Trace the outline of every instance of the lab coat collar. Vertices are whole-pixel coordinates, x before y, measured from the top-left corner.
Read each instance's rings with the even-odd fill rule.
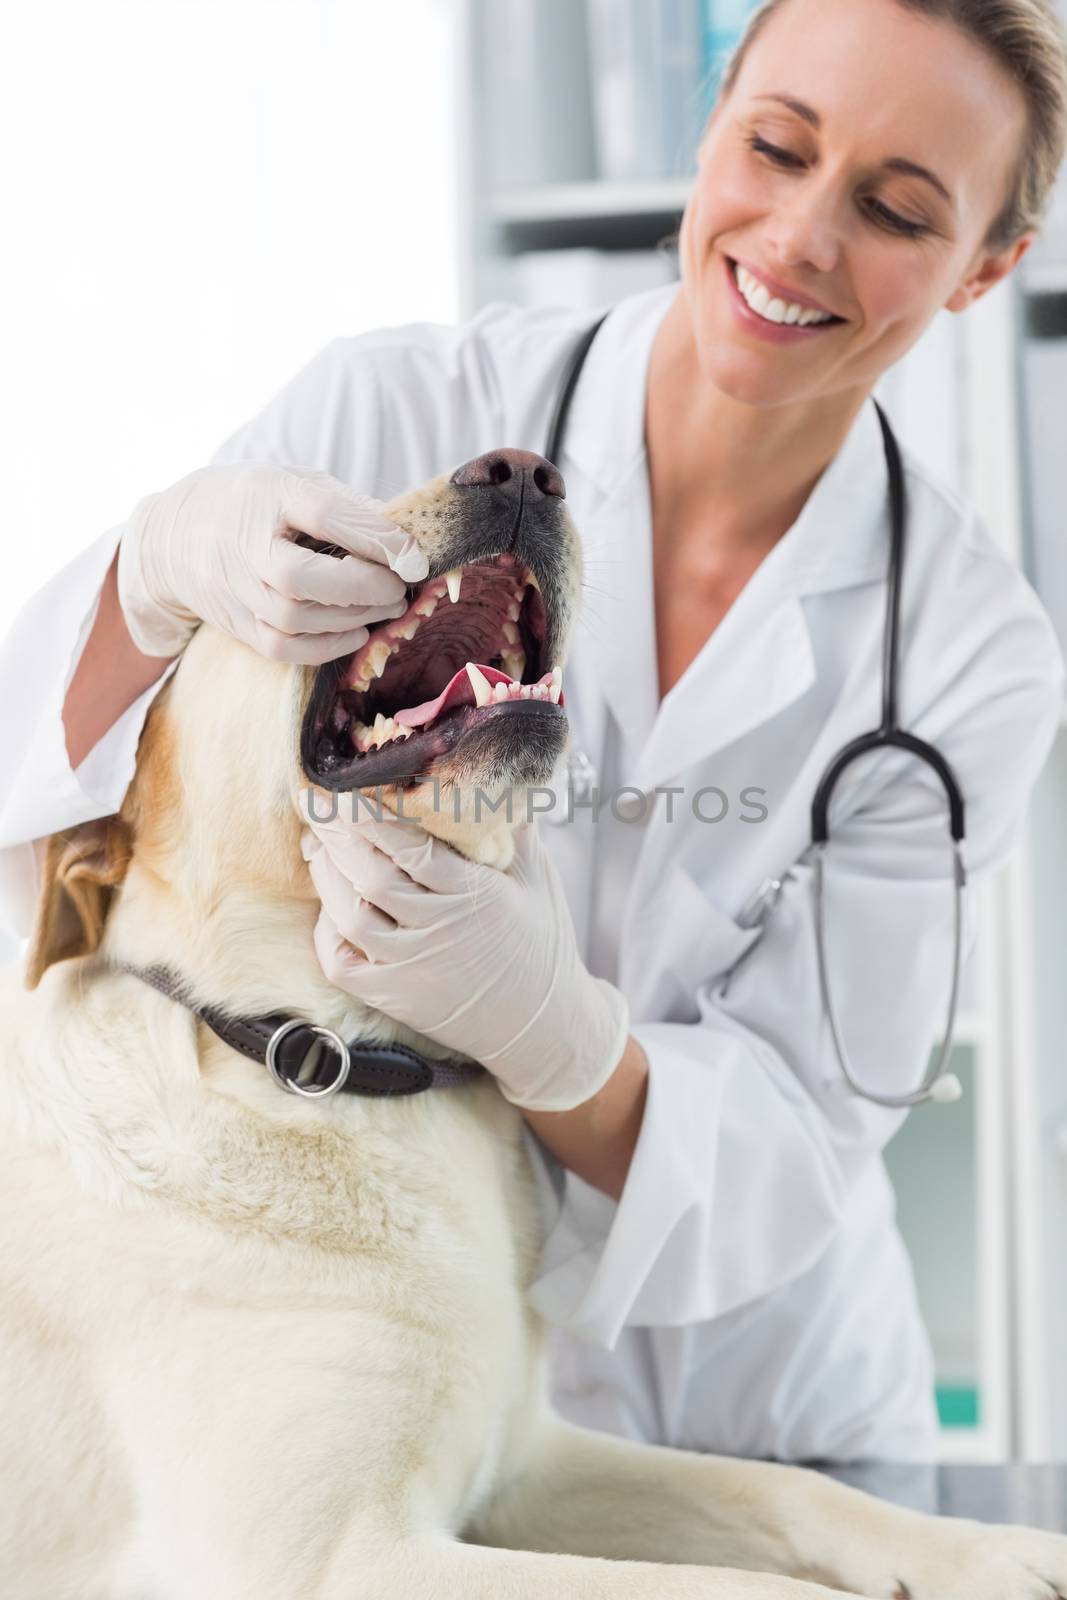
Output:
[[[575,395],[563,453],[584,478],[580,524],[587,581],[577,647],[589,658],[624,738],[624,779],[648,789],[733,741],[798,699],[814,682],[816,665],[802,597],[884,579],[889,553],[888,483],[882,435],[873,401],[866,400],[836,456],[826,468],[793,525],[773,547],[684,675],[659,705],[652,588],[651,513],[644,435],[644,415],[648,365],[655,334],[678,288],[672,285],[627,298],[612,310],[593,343]]]

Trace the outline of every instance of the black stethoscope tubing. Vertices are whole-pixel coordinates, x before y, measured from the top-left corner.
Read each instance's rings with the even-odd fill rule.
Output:
[[[967,879],[961,852],[965,834],[965,804],[953,771],[938,749],[899,727],[897,703],[900,604],[908,512],[904,476],[898,443],[881,405],[872,397],[882,431],[887,468],[890,521],[890,545],[883,644],[882,719],[878,728],[849,742],[831,759],[814,792],[811,825],[817,909],[816,926],[821,990],[842,1072],[851,1090],[872,1102],[898,1110],[927,1100],[948,1101],[958,1098],[962,1088],[954,1074],[943,1072],[951,1045],[958,998],[962,936],[962,891]],[[955,905],[955,939],[952,982],[947,1021],[938,1055],[917,1091],[894,1095],[876,1094],[861,1087],[848,1060],[828,982],[824,929],[824,856],[829,837],[828,807],[836,782],[853,761],[881,747],[901,747],[919,758],[935,770],[947,796],[952,844]],[[583,333],[572,353],[560,385],[547,434],[545,457],[558,466],[573,396],[592,342],[606,319],[608,312]],[[780,880],[770,880],[776,897],[781,887]]]

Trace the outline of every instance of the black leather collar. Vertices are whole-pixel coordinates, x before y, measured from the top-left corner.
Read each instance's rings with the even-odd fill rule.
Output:
[[[183,979],[158,964],[144,969],[119,961],[117,967],[141,978],[156,989],[190,1009],[231,1047],[267,1066],[278,1084],[287,1090],[315,1100],[339,1092],[378,1097],[408,1095],[439,1087],[452,1087],[478,1081],[486,1069],[470,1061],[432,1059],[400,1044],[368,1045],[357,1041],[346,1042],[331,1030],[282,1011],[256,1017],[235,1016],[195,1000]]]

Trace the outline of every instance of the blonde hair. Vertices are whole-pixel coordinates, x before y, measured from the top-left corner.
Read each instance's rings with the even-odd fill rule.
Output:
[[[1038,227],[1049,205],[1060,167],[1067,152],[1067,34],[1050,0],[894,0],[904,8],[936,20],[951,22],[986,49],[1021,89],[1028,105],[1028,128],[1006,202],[988,230],[984,243],[990,250],[1004,249],[1029,229]],[[763,0],[752,16],[723,73],[717,96],[720,103],[731,93],[749,49],[787,0]]]

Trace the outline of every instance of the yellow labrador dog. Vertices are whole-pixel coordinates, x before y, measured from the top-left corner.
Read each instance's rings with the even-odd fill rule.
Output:
[[[330,794],[374,787],[470,855],[506,867],[512,842],[506,814],[433,811],[431,778],[495,793],[544,781],[565,740],[558,677],[579,595],[580,551],[553,467],[521,452],[496,452],[391,503],[387,513],[426,548],[432,574],[356,656],[317,670],[274,662],[203,626],[151,711],[121,814],[53,838],[27,966],[2,974],[0,1102],[0,1595],[10,1600],[828,1600],[831,1592],[919,1600],[1044,1600],[1067,1591],[1067,1541],[1032,1531],[922,1518],[802,1470],[640,1446],[565,1425],[546,1405],[541,1330],[524,1297],[539,1257],[538,1229],[518,1114],[483,1074],[363,1007],[325,981],[311,942],[319,905],[300,851],[299,793],[311,782],[324,811]]]

